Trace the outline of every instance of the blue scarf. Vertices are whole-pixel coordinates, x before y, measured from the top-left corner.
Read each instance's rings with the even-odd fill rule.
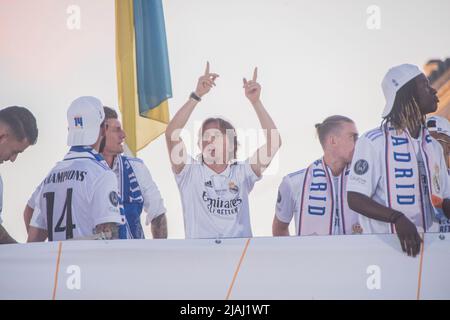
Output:
[[[143,207],[144,201],[142,193],[135,174],[130,162],[126,156],[119,156],[118,160],[120,181],[119,182],[123,209],[126,220],[125,225],[121,226],[119,230],[119,237],[122,239],[145,239],[143,229],[140,221],[140,217]]]

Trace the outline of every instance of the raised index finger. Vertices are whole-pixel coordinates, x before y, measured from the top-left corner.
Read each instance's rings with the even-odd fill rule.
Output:
[[[258,69],[259,68],[255,67],[253,75],[253,79],[251,80],[256,81],[257,79],[257,73]]]
[[[207,61],[206,70],[205,71],[205,75],[208,75],[210,71],[210,66],[209,61]]]

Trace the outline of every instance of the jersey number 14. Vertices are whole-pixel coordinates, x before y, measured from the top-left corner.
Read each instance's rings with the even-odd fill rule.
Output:
[[[48,240],[53,242],[53,233],[60,232],[66,232],[66,239],[73,239],[73,230],[77,227],[72,221],[72,200],[73,188],[68,188],[66,194],[66,199],[64,205],[63,210],[59,219],[54,229],[53,230],[54,204],[55,196],[55,192],[49,192],[44,194],[43,196],[46,200],[47,212],[47,220]],[[63,221],[66,216],[66,225],[62,226]]]

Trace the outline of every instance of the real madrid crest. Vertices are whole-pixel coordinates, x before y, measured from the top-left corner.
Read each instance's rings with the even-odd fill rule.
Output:
[[[228,185],[229,186],[229,190],[234,193],[238,193],[239,191],[239,189],[237,185],[232,181],[230,181]]]

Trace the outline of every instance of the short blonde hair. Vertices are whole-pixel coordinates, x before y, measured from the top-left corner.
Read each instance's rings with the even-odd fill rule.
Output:
[[[340,129],[341,124],[344,122],[350,123],[354,123],[355,122],[351,119],[345,116],[339,115],[335,115],[327,117],[322,123],[320,123],[316,124],[315,126],[318,137],[323,148],[324,146],[325,141],[329,134],[337,129]]]

